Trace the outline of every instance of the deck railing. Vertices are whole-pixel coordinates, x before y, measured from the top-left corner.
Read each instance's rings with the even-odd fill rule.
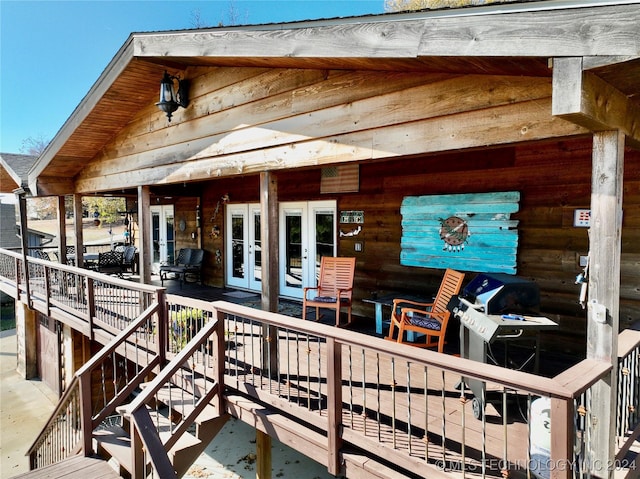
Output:
[[[50,418],[28,451],[31,469],[43,467],[84,451],[85,455],[92,452],[92,432],[107,418],[115,412],[117,407],[129,402],[130,396],[160,363],[161,355],[155,350],[157,341],[152,338],[158,334],[158,314],[161,305],[157,303],[150,306],[107,345],[76,372],[73,379]]]
[[[86,323],[82,330],[96,336],[110,330],[136,331],[138,342],[117,337],[101,355],[101,366],[89,366],[92,375],[117,368],[122,356],[139,365],[140,337],[154,357],[146,362],[146,368],[163,363],[162,356],[173,359],[171,368],[184,363],[184,356],[200,355],[194,363],[211,366],[197,372],[227,388],[227,402],[234,393],[249,397],[289,416],[324,436],[323,447],[306,450],[335,474],[349,467],[347,449],[371,454],[378,460],[422,475],[426,470],[434,476],[525,477],[546,468],[552,478],[585,477],[595,473],[590,455],[590,429],[597,418],[590,417],[591,386],[611,372],[611,365],[587,359],[552,379],[397,344],[346,330],[224,302],[207,303],[181,297],[163,296],[165,290],[118,280],[75,268],[29,259],[28,275],[19,256],[0,249],[0,288],[10,293],[25,291],[24,283],[29,280],[33,305],[56,313],[66,307],[60,317],[63,321],[73,317]],[[620,342],[618,425],[619,445],[621,452],[638,434],[638,337],[629,331]],[[85,295],[84,300],[69,304],[62,301],[63,290],[53,294],[52,276],[79,278],[81,286],[67,286],[66,295]],[[484,386],[480,403],[489,405],[477,420],[472,411],[473,394],[463,386],[469,381],[480,381]],[[110,394],[90,421],[102,419],[116,406]],[[209,339],[214,330],[223,349],[212,348]],[[545,398],[549,405],[541,412],[535,407],[537,398]],[[119,391],[129,392],[136,382],[126,379]],[[100,287],[114,300],[100,302]],[[153,325],[143,318],[149,314],[158,316]],[[135,317],[130,317],[147,303],[152,305]],[[117,310],[118,299],[130,305]],[[537,428],[539,421],[551,429]]]
[[[164,289],[105,275],[92,271],[41,259],[28,257],[28,263],[25,267],[23,255],[0,248],[0,290],[30,305],[30,307],[48,316],[64,322],[92,339],[97,339],[105,344],[122,331],[146,309],[153,304],[159,304],[164,309],[165,300],[158,301],[159,296],[164,294]],[[156,346],[163,358],[167,348]],[[162,310],[158,314],[164,319],[165,314]],[[151,335],[147,340],[152,341],[157,340]],[[157,339],[164,342],[166,337],[162,336]]]
[[[618,338],[618,366],[617,381],[618,403],[616,410],[616,432],[617,446],[616,465],[626,466],[625,456],[630,448],[640,437],[640,331],[626,330],[621,332]],[[636,468],[640,468],[639,463]]]
[[[217,362],[222,358],[224,338],[223,322],[214,317],[209,317],[210,321],[205,324],[194,334],[186,344],[179,343],[180,350],[169,363],[150,383],[146,385],[140,394],[127,408],[126,415],[130,418],[132,426],[132,477],[156,477],[163,478],[177,477],[175,471],[182,475],[191,464],[180,466],[175,455],[173,465],[169,459],[169,451],[202,415],[211,420],[225,415],[222,393],[224,389],[222,385],[224,364]],[[153,474],[148,476],[147,464],[151,464]],[[205,427],[200,423],[199,427]]]

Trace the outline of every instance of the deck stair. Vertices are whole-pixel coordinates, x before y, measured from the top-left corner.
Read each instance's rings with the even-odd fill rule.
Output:
[[[188,469],[225,424],[229,416],[225,414],[221,415],[209,404],[197,405],[203,391],[214,388],[210,380],[206,382],[202,379],[194,382],[190,382],[191,386],[180,386],[170,380],[153,394],[151,402],[145,407],[159,434],[160,441],[165,445],[170,444],[168,456],[178,477],[184,475]],[[133,457],[130,434],[131,414],[129,404],[118,407],[120,420],[96,430],[93,435],[94,446],[99,455],[108,460],[125,478],[133,473]],[[181,421],[196,413],[195,421],[187,423]],[[143,393],[150,383],[145,383],[140,386]]]

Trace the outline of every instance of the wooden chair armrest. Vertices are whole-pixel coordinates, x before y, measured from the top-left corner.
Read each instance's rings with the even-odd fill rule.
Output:
[[[433,307],[433,302],[426,303],[414,301],[412,300],[400,298],[397,298],[393,300],[393,308],[394,312],[399,306],[400,308],[400,304],[408,304],[413,306],[417,306],[425,308],[429,307]]]
[[[307,293],[309,291],[314,291],[312,290],[319,291],[319,287],[303,287],[303,298],[304,300],[308,300]]]
[[[422,309],[412,308],[401,308],[401,321],[406,321],[406,316],[408,312],[414,313],[430,318],[435,319],[441,323],[444,321],[444,313],[438,312],[426,311]]]

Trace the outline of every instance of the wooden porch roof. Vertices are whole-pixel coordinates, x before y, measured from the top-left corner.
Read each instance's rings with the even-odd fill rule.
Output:
[[[581,68],[598,78],[599,88],[587,91],[587,95],[601,91],[614,95],[631,120],[620,127],[634,144],[640,143],[640,38],[637,34],[637,26],[640,21],[640,5],[634,2],[616,2],[568,3],[561,7],[552,2],[529,2],[525,4],[432,11],[412,14],[393,14],[310,22],[132,34],[115,56],[42,155],[29,176],[29,183],[35,195],[38,185],[46,183],[50,191],[61,185],[60,190],[73,191],[72,181],[85,165],[142,109],[154,103],[163,72],[180,73],[188,67],[249,67],[437,72],[552,77],[552,58],[577,57],[582,59]],[[604,122],[598,119],[582,125],[593,129]],[[599,110],[586,114],[599,116]]]
[[[11,193],[16,189],[20,187],[27,181],[28,173],[31,168],[37,160],[37,156],[18,154],[0,153],[0,193]]]

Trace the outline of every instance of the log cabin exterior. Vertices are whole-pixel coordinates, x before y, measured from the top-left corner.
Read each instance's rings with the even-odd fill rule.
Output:
[[[519,193],[519,209],[510,217],[517,221],[518,240],[514,271],[540,285],[542,313],[559,323],[560,331],[543,337],[543,350],[560,350],[608,364],[617,353],[617,334],[640,319],[640,37],[640,5],[636,2],[529,2],[520,4],[282,24],[132,34],[29,173],[29,192],[40,197],[74,195],[76,208],[84,194],[126,195],[137,220],[141,282],[149,282],[154,263],[152,210],[173,212],[174,251],[182,247],[202,248],[206,252],[203,276],[205,284],[261,291],[263,309],[276,312],[278,297],[296,297],[296,289],[314,276],[313,261],[305,274],[304,255],[314,259],[322,253],[357,257],[353,314],[371,319],[373,306],[358,300],[389,291],[419,293],[436,289],[444,268],[412,266],[403,263],[403,203],[407,197]],[[155,105],[159,83],[165,71],[189,81],[189,105],[176,111],[170,121]],[[607,322],[594,322],[592,310],[581,305],[575,278],[582,270],[580,258],[589,255],[589,301],[606,306]],[[306,222],[305,214],[328,218],[330,240],[317,241],[318,223]],[[260,260],[233,251],[248,238],[260,248]],[[591,210],[591,228],[574,225],[575,210]],[[299,260],[303,275],[289,284],[291,259]],[[601,399],[613,394],[606,378],[593,394]],[[610,447],[600,444],[601,457],[611,458]],[[609,418],[608,402],[604,401],[598,414]],[[83,243],[81,227],[75,229],[77,247]]]

